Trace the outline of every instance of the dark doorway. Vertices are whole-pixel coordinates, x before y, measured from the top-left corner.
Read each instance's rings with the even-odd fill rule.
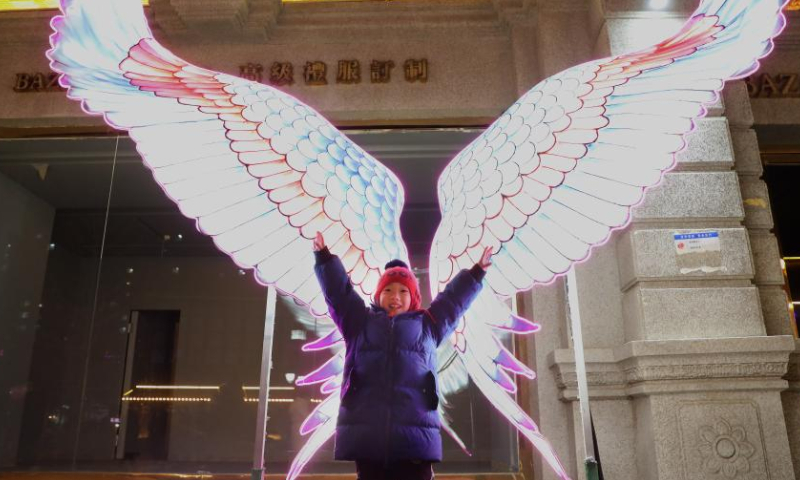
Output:
[[[118,445],[117,458],[136,460],[166,460],[168,452],[169,427],[172,403],[166,399],[175,393],[167,388],[172,385],[174,377],[174,359],[180,311],[168,310],[143,310],[132,312],[130,333],[126,363],[123,398],[135,398],[139,400],[123,401],[122,408],[122,426]],[[129,394],[135,392],[134,397]]]
[[[759,141],[763,143],[761,147],[764,167],[764,180],[767,184],[774,223],[774,231],[779,243],[790,309],[794,317],[794,331],[796,336],[800,325],[800,211],[797,207],[798,185],[800,181],[800,145],[782,144],[780,142],[795,141],[799,132],[796,127],[772,128],[759,130]],[[768,142],[775,142],[770,146]]]

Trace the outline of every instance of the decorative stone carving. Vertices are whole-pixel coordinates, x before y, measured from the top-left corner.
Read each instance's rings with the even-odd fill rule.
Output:
[[[587,381],[589,386],[621,386],[625,384],[625,377],[623,373],[618,371],[604,371],[600,372],[594,371],[592,372],[587,372]],[[577,375],[574,370],[568,371],[564,371],[559,369],[556,373],[555,379],[557,384],[560,388],[577,388]]]
[[[800,354],[789,355],[795,351],[795,340],[789,336],[730,338],[728,339],[695,339],[689,340],[632,342],[614,349],[586,349],[587,378],[592,394],[614,398],[621,396],[642,394],[642,385],[661,385],[668,391],[676,392],[711,387],[707,380],[725,379],[726,383],[714,383],[716,390],[735,389],[734,382],[756,380],[766,389],[785,388],[785,380],[789,380],[790,387],[800,384]],[[558,349],[549,356],[548,361],[564,400],[572,400],[577,386],[573,350]]]
[[[733,479],[738,477],[740,472],[745,473],[751,471],[750,458],[755,454],[755,448],[748,442],[745,429],[740,425],[733,424],[722,418],[718,418],[713,424],[700,427],[699,432],[700,442],[699,451],[704,460],[702,466],[705,472],[711,474],[721,474],[728,478]]]
[[[613,352],[609,349],[588,349],[585,353],[586,357],[587,379],[589,385],[601,387],[616,386],[624,386],[626,382],[625,376],[618,364],[614,361]],[[563,389],[577,389],[577,375],[575,369],[573,350],[557,350],[552,355],[550,363],[554,371],[556,384]]]
[[[767,455],[772,440],[764,436],[764,431],[771,431],[762,419],[770,417],[769,407],[762,403],[763,399],[743,400],[727,400],[720,396],[718,400],[700,400],[680,402],[673,411],[677,418],[680,453],[674,460],[680,462],[685,474],[679,478],[687,480],[746,480],[787,478],[782,467],[773,468],[785,462],[767,462]],[[777,430],[770,435],[780,436]]]
[[[786,362],[765,362],[763,363],[733,363],[711,364],[667,365],[641,366],[633,366],[624,369],[628,381],[632,383],[647,381],[693,379],[725,378],[768,377],[782,377],[786,372],[787,366]]]

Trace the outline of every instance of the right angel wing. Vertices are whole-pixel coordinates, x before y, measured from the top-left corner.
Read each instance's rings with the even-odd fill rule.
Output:
[[[675,154],[685,147],[685,138],[728,80],[745,77],[758,68],[760,59],[771,51],[774,39],[786,23],[781,11],[787,0],[704,0],[679,33],[650,48],[573,67],[540,83],[528,92],[448,165],[439,180],[439,196],[443,217],[432,247],[429,271],[433,295],[441,290],[457,271],[475,264],[485,246],[494,248],[493,265],[485,277],[486,288],[461,320],[452,340],[473,381],[506,418],[535,445],[560,478],[569,478],[554,450],[531,419],[510,396],[516,388],[510,374],[533,375],[496,340],[492,330],[497,328],[523,334],[539,327],[512,315],[501,299],[554,280],[588,256],[593,248],[607,240],[613,231],[629,224],[631,210],[675,163]]]

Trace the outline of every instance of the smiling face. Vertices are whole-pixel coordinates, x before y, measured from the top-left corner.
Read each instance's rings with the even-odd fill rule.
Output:
[[[411,294],[408,288],[404,285],[400,283],[395,282],[386,285],[380,293],[379,300],[379,306],[385,309],[388,313],[390,317],[409,311],[411,303]]]

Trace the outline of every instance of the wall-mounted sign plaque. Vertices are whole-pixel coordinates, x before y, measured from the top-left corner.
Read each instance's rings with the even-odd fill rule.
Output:
[[[718,231],[702,231],[698,232],[677,233],[673,234],[676,254],[676,260],[681,273],[686,274],[700,271],[706,273],[710,273],[723,270],[720,239]]]
[[[369,64],[369,75],[362,74],[362,66],[360,61],[355,59],[338,60],[334,70],[330,69],[326,63],[321,61],[306,61],[299,70],[302,74],[302,81],[305,85],[316,86],[329,85],[328,76],[330,72],[332,82],[335,73],[335,84],[358,84],[368,77],[370,83],[390,83],[392,79],[392,70],[395,66],[395,62],[391,60],[372,60]],[[295,83],[294,75],[295,71],[294,65],[290,62],[280,62],[276,61],[267,69],[261,63],[249,62],[239,67],[239,76],[246,79],[262,83],[266,80],[272,85],[279,86],[291,85]],[[411,83],[419,82],[424,84],[428,79],[428,60],[424,59],[408,59],[402,64],[405,81]]]

